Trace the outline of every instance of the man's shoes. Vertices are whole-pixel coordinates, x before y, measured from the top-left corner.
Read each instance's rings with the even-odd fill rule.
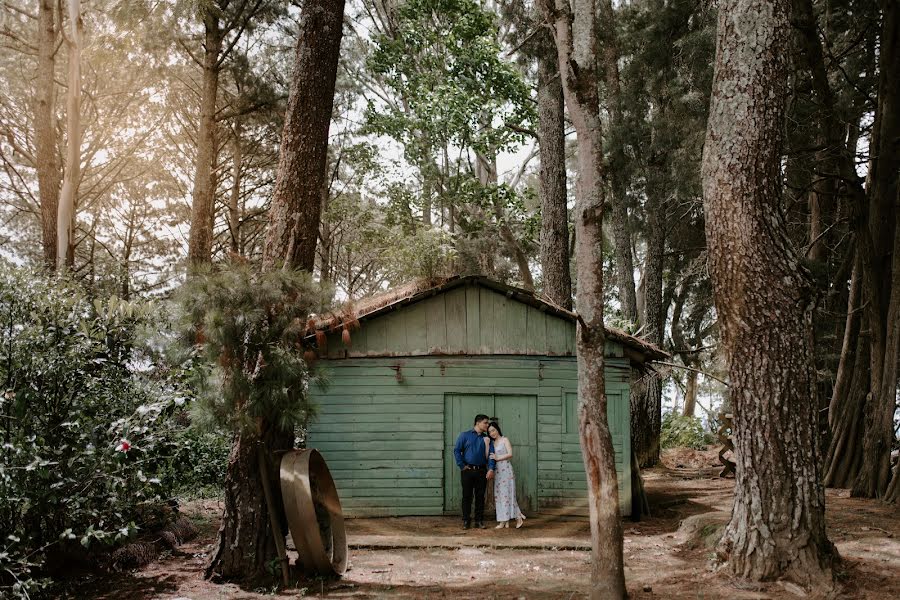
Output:
[[[476,521],[476,527],[480,529],[485,529],[486,527],[484,523],[482,521],[478,521],[477,523]]]
[[[463,525],[463,529],[465,529],[467,530],[471,528],[471,524],[470,521],[464,521]]]

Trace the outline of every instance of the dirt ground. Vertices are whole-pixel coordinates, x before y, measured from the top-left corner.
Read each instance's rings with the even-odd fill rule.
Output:
[[[366,599],[374,598],[569,599],[586,597],[590,570],[589,527],[585,518],[532,515],[521,529],[463,531],[457,518],[354,519],[347,522],[351,548],[351,568],[341,580],[310,580],[294,590],[244,589],[232,584],[215,584],[202,579],[203,566],[214,539],[221,506],[216,501],[190,503],[184,510],[200,525],[202,535],[142,570],[83,580],[75,597],[117,600],[121,598],[199,600],[230,598],[300,597]],[[732,480],[687,477],[684,471],[709,465],[711,453],[682,451],[664,456],[664,466],[644,474],[653,516],[647,520],[624,523],[627,585],[631,598],[747,599],[819,597],[788,583],[753,584],[736,580],[715,569],[713,550],[702,538],[717,517],[689,517],[719,511],[718,520],[726,518],[731,502]],[[837,574],[841,587],[833,598],[886,599],[900,597],[900,509],[876,501],[852,499],[845,490],[829,490],[827,496],[828,533],[844,560]]]

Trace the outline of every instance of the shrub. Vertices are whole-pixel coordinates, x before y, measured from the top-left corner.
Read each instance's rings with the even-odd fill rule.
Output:
[[[712,443],[712,437],[704,428],[700,418],[683,416],[670,412],[663,417],[661,428],[661,448],[687,447],[700,450],[705,449],[708,444]]]
[[[2,442],[0,469],[0,528],[5,538],[0,546],[0,595],[34,595],[50,584],[48,576],[72,557],[94,552],[97,548],[134,538],[137,532],[158,518],[160,502],[169,497],[171,457],[173,447],[171,415],[184,403],[173,388],[153,378],[153,363],[138,343],[142,329],[151,327],[154,308],[150,304],[123,301],[113,297],[91,301],[83,289],[60,278],[53,279],[0,264],[0,386],[0,435]]]
[[[173,459],[173,474],[176,485],[176,491],[180,496],[195,497],[207,497],[219,495],[223,486],[231,444],[231,436],[219,430],[205,431],[192,426],[180,431],[177,437],[176,448]]]

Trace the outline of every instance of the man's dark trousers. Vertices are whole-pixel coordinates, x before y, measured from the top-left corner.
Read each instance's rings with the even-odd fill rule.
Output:
[[[470,523],[470,517],[472,505],[473,493],[475,497],[475,512],[474,519],[477,524],[483,522],[484,512],[485,497],[487,485],[486,474],[486,467],[470,467],[464,468],[461,472],[461,478],[463,491],[462,502],[462,508],[463,518],[465,523]]]

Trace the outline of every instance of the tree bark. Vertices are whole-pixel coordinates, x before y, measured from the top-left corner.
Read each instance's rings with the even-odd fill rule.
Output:
[[[824,486],[844,488],[852,485],[858,475],[862,460],[862,422],[863,408],[868,389],[869,378],[868,371],[870,341],[868,333],[863,334],[863,321],[860,303],[861,285],[860,262],[858,258],[852,273],[843,342],[828,415],[831,438],[826,456]]]
[[[281,150],[264,250],[263,269],[269,269],[278,264],[313,272],[322,203],[322,190],[325,182],[329,127],[332,115],[337,68],[342,34],[344,0],[325,0],[321,2],[304,4],[301,13],[301,26],[296,51],[292,80],[281,141]]]
[[[854,496],[883,497],[891,478],[890,455],[893,440],[893,420],[896,404],[898,345],[900,341],[900,239],[900,198],[898,194],[898,174],[900,170],[900,81],[896,66],[900,60],[900,6],[890,0],[883,0],[878,101],[871,143],[873,150],[869,174],[870,186],[868,219],[860,219],[865,229],[860,233],[863,269],[863,288],[872,337],[870,390],[866,400],[863,463],[852,491]]]
[[[55,106],[56,102],[56,85],[54,79],[58,34],[53,0],[40,0],[38,9],[38,59],[36,77],[36,94],[34,108],[34,134],[36,169],[37,173],[41,215],[43,258],[45,268],[51,271],[56,268],[57,254],[57,224],[61,174],[58,155]]]
[[[658,346],[662,345],[665,320],[665,312],[663,308],[663,267],[665,238],[664,221],[664,203],[661,195],[662,191],[654,186],[648,186],[648,201],[647,205],[648,225],[647,254],[644,278],[643,329],[645,338]],[[648,375],[632,391],[630,405],[631,415],[630,420],[633,450],[638,458],[641,467],[651,467],[659,461],[660,452],[662,383],[660,377],[653,375]]]
[[[262,443],[271,457],[273,451],[293,448],[293,433],[279,432],[270,427],[261,435],[239,434],[235,437],[229,457],[224,488],[224,513],[214,548],[205,573],[207,578],[220,578],[224,580],[259,582],[272,580],[273,576],[267,567],[278,556],[262,486],[262,474],[259,469],[258,456],[258,447]],[[267,475],[272,483],[279,480],[277,465],[271,465]],[[273,495],[278,506],[282,503],[280,492]],[[276,535],[285,536],[287,532],[283,530]]]
[[[724,0],[719,7],[716,60],[707,135],[703,155],[702,174],[710,272],[731,384],[730,397],[733,405],[737,470],[732,515],[718,547],[734,574],[759,581],[786,577],[803,585],[830,588],[833,584],[831,565],[837,555],[825,533],[824,494],[817,462],[819,443],[811,319],[814,305],[807,276],[789,242],[780,209],[780,164],[788,69],[785,52],[789,34],[790,2],[786,0]]]
[[[73,266],[74,259],[73,232],[78,189],[81,173],[81,117],[80,113],[81,103],[81,57],[83,25],[80,14],[80,0],[68,0],[68,12],[70,31],[66,39],[68,50],[67,133],[66,167],[59,201],[57,217],[57,255],[56,260],[57,270]]]
[[[602,163],[602,130],[599,112],[597,64],[597,6],[593,0],[575,0],[570,8],[568,0],[541,0],[541,9],[553,30],[566,105],[576,130],[578,143],[578,178],[576,186],[575,235],[575,255],[578,281],[576,303],[579,316],[577,330],[579,409],[579,434],[587,478],[592,543],[591,598],[608,600],[627,598],[624,576],[623,543],[614,452],[608,422],[604,375],[605,331],[603,321],[604,292],[603,285],[602,230],[604,177]]]
[[[205,37],[202,69],[201,110],[197,144],[188,254],[189,264],[194,267],[209,263],[212,257],[212,244],[216,182],[215,165],[217,152],[216,131],[216,112],[219,77],[221,68],[220,61],[224,36],[219,21],[212,7],[207,7],[204,11],[204,23]]]
[[[538,76],[537,89],[538,119],[538,135],[540,154],[539,188],[541,204],[541,222],[540,247],[543,276],[543,293],[554,303],[568,310],[572,309],[572,286],[569,257],[569,241],[566,174],[564,100],[557,59],[552,37],[548,31],[540,32],[537,53]]]

